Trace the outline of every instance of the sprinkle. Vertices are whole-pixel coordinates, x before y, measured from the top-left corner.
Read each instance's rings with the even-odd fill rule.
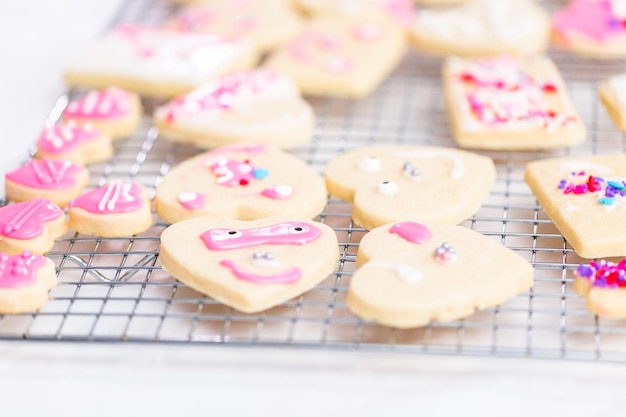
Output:
[[[257,179],[262,179],[266,178],[269,174],[269,172],[267,169],[261,168],[254,168],[253,172],[253,176]]]
[[[567,184],[567,181],[564,179],[563,179],[559,182],[558,189],[563,190]]]
[[[240,179],[239,184],[243,186],[245,186],[249,184],[249,181],[246,179]]]
[[[608,262],[604,260],[598,261],[591,261],[588,265],[580,264],[575,272],[575,275],[581,278],[589,280],[592,283],[594,287],[611,288],[619,288],[626,287],[626,259],[622,259],[619,263]]]
[[[599,203],[605,206],[611,206],[613,205],[615,200],[611,197],[606,197],[598,200]]]
[[[626,189],[626,186],[622,183],[624,182],[612,181],[608,181],[607,184],[612,187],[618,190],[621,190]]]

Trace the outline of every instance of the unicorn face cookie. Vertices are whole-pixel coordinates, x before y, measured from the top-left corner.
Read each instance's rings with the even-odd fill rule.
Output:
[[[297,87],[293,81],[271,69],[256,69],[232,73],[215,79],[189,94],[176,98],[155,112],[155,124],[163,136],[174,141],[191,143],[202,148],[210,148],[233,143],[248,142],[265,143],[283,147],[289,147],[307,140],[312,136],[315,120],[311,106],[301,97]]]
[[[243,40],[233,40],[214,35],[129,25],[122,25],[107,34],[93,45],[73,62],[66,71],[65,76],[66,82],[72,86],[103,88],[113,85],[152,97],[170,97],[188,92],[218,75],[238,69],[246,68],[255,64],[257,57],[251,45]]]
[[[32,200],[8,205],[0,208],[0,252],[5,252],[11,254],[18,254],[27,250],[37,254],[45,253],[53,247],[55,239],[63,235],[67,230],[67,226],[64,212],[57,206],[46,199],[39,198]]]
[[[490,239],[472,230],[457,226],[441,225],[426,226],[416,222],[401,222],[382,226],[365,235],[360,243],[357,259],[357,270],[351,279],[347,300],[348,308],[361,318],[400,328],[416,327],[425,325],[432,321],[448,321],[460,319],[471,315],[475,310],[498,305],[532,286],[533,282],[533,267],[519,255]]]
[[[51,260],[40,255],[35,255],[29,251],[25,251],[20,254],[10,255],[0,251],[0,314],[11,314],[29,312],[34,312],[48,301],[48,291],[57,284],[54,264]]]
[[[169,227],[162,233],[160,259],[164,269],[181,282],[225,304],[245,313],[252,313],[265,310],[299,295],[312,288],[334,271],[339,257],[336,234],[331,228],[321,223],[284,217],[272,217],[248,222],[234,220],[201,218],[182,221]]]
[[[239,38],[246,39],[262,52],[268,51],[287,42],[300,30],[302,23],[300,18],[284,0],[216,0],[192,6],[186,7],[179,11],[166,26],[181,31],[191,31],[223,36],[227,38]]]
[[[42,132],[37,142],[37,158],[48,158],[58,160],[68,160],[82,165],[106,160],[113,155],[113,148],[110,137],[96,129],[91,124],[87,123],[81,126],[72,120],[46,128]]]
[[[405,220],[456,224],[473,215],[480,207],[487,196],[496,176],[494,164],[490,158],[454,149],[418,146],[379,145],[352,150],[330,161],[326,170],[326,182],[330,195],[353,203],[352,219],[355,223],[369,230],[384,224]]]
[[[550,59],[539,56],[516,57],[510,56],[472,59],[448,58],[444,66],[443,77],[444,90],[448,112],[453,128],[454,138],[460,146],[478,149],[511,150],[525,150],[562,147],[579,144],[585,139],[586,130],[572,103],[560,74]]]
[[[400,26],[390,23],[386,19],[372,17],[347,19],[338,17],[322,17],[314,19],[293,41],[273,54],[266,64],[294,79],[304,94],[351,97],[356,98],[365,96],[372,92],[395,67],[404,55],[406,43],[404,30]]]
[[[155,201],[157,213],[165,220],[171,223],[195,217],[222,217],[249,220],[278,215],[285,215],[309,218],[313,218],[323,210],[328,200],[323,178],[303,161],[291,155],[270,146],[255,144],[222,147],[187,160],[174,168],[165,176],[157,188]]]
[[[626,255],[626,225],[623,220],[626,210],[626,154],[570,158],[548,159],[529,163],[526,168],[525,179],[545,212],[577,253],[584,258],[596,258]]]
[[[550,37],[550,22],[547,13],[532,0],[478,0],[453,8],[420,9],[411,32],[412,41],[418,49],[438,54],[447,55],[477,56],[496,55],[504,53],[518,54],[543,52],[547,48]]]

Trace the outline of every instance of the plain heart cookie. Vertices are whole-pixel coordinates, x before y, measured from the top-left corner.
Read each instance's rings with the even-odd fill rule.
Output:
[[[0,251],[0,314],[11,314],[33,312],[48,302],[48,291],[57,284],[56,273],[54,263],[49,259],[40,255],[34,255],[29,251],[25,251],[20,254],[10,255]]]
[[[623,219],[626,212],[626,154],[551,159],[532,162],[527,165],[525,179],[544,211],[578,254],[585,258],[596,258],[626,255],[626,224]]]
[[[563,80],[554,64],[549,58],[541,56],[531,56],[517,57],[505,55],[496,57],[469,59],[449,57],[444,65],[443,78],[444,92],[449,116],[456,142],[463,147],[478,149],[505,150],[524,150],[556,148],[580,144],[586,138],[586,130],[572,103]]]
[[[305,95],[336,96],[358,98],[366,96],[373,91],[396,66],[404,56],[406,48],[406,38],[403,28],[384,19],[375,17],[346,19],[341,17],[324,16],[315,19],[290,43],[273,54],[267,61],[267,65],[293,78]]]
[[[621,74],[609,78],[608,80],[602,82],[599,87],[599,93],[600,99],[607,111],[609,115],[617,127],[623,131],[626,131],[626,74]]]
[[[548,14],[532,0],[478,0],[452,8],[419,9],[411,34],[411,41],[420,50],[442,55],[483,56],[507,53],[513,54],[540,53],[547,49],[550,39],[550,22]]]
[[[245,313],[253,313],[265,310],[308,291],[334,271],[339,258],[337,236],[331,228],[323,224],[307,220],[298,220],[286,217],[273,217],[254,221],[200,218],[183,221],[168,227],[161,235],[160,259],[164,269],[177,279],[204,294]]]
[[[533,267],[519,255],[483,235],[463,227],[446,225],[425,225],[413,222],[402,222],[382,226],[366,234],[360,242],[356,263],[358,268],[351,279],[346,302],[351,311],[362,318],[398,328],[411,328],[425,325],[432,321],[451,321],[470,316],[475,310],[498,305],[531,287],[533,283]]]
[[[493,161],[487,157],[455,149],[421,146],[379,145],[352,150],[330,161],[326,170],[326,182],[330,195],[353,203],[352,219],[357,224],[369,230],[385,224],[405,220],[457,224],[476,213],[487,196],[495,180],[496,173]]]
[[[119,26],[94,43],[91,47],[71,63],[65,73],[65,80],[71,86],[95,88],[104,88],[114,85],[150,97],[167,98],[186,93],[215,77],[224,73],[253,66],[258,59],[256,51],[247,41],[193,32],[183,32],[167,29],[126,24]]]
[[[273,147],[260,144],[247,144],[222,147],[202,154],[183,162],[167,173],[157,188],[155,202],[157,213],[165,220],[171,223],[195,217],[222,217],[249,220],[278,215],[285,215],[308,218],[312,218],[322,212],[327,202],[327,194],[323,179],[315,170],[298,158]]]
[[[297,87],[293,81],[271,69],[255,69],[232,73],[218,78],[184,96],[176,98],[156,111],[154,116],[155,124],[165,138],[178,142],[191,143],[202,148],[210,148],[233,143],[248,142],[266,143],[282,147],[290,147],[308,140],[313,134],[315,119],[311,106],[301,97]]]

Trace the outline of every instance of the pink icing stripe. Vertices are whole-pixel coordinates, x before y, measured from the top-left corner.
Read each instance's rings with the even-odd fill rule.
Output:
[[[586,35],[597,41],[604,42],[617,35],[626,33],[626,28],[620,19],[614,15],[611,2],[608,0],[572,0],[568,7],[556,13],[553,19],[553,26],[555,30],[565,41],[569,41],[571,35],[577,33]]]
[[[389,233],[398,234],[402,238],[407,241],[416,244],[422,244],[427,242],[431,238],[432,234],[428,227],[422,224],[414,222],[402,222],[394,225],[389,229]]]
[[[100,119],[118,118],[127,115],[131,108],[131,96],[129,92],[115,87],[111,87],[100,91],[92,90],[82,97],[70,103],[64,113],[65,117],[87,118]]]
[[[83,170],[80,166],[70,161],[53,160],[46,158],[39,160],[33,159],[21,167],[13,171],[6,174],[6,178],[16,183],[33,188],[52,190],[61,190],[73,187],[76,183],[76,175]]]
[[[166,120],[172,122],[183,116],[212,111],[226,111],[241,101],[259,94],[273,87],[281,76],[271,69],[256,69],[258,70],[241,71],[222,76],[206,84],[202,87],[184,96],[176,98],[165,106]]]
[[[123,213],[136,211],[142,208],[144,204],[144,200],[141,195],[142,188],[139,184],[131,182],[114,182],[107,185],[88,192],[76,198],[69,203],[69,208],[80,208],[92,213],[99,214]]]
[[[50,127],[43,130],[38,141],[38,147],[45,152],[52,154],[64,153],[72,150],[80,146],[84,143],[96,139],[101,135],[99,131],[90,126],[81,126],[70,120],[68,122]]]
[[[280,200],[287,200],[293,196],[293,187],[286,185],[280,185],[273,187],[264,189],[261,193],[261,195],[271,199]]]
[[[179,203],[182,207],[186,209],[191,210],[199,209],[203,207],[206,199],[206,196],[200,193],[194,192],[186,192],[179,194],[178,199]]]
[[[314,226],[303,222],[287,222],[265,227],[244,230],[224,229],[211,229],[201,234],[200,237],[203,241],[208,249],[217,251],[246,248],[265,244],[280,245],[304,245],[319,238],[322,234],[321,230]]]
[[[6,237],[23,240],[38,237],[43,233],[44,227],[44,223],[55,220],[64,215],[63,212],[59,207],[52,203],[47,199],[37,199],[10,205],[0,208],[0,234]]]
[[[25,251],[20,255],[15,255],[11,256],[4,252],[0,253],[0,288],[16,288],[28,286],[35,282],[37,270],[45,264],[45,257],[38,255],[34,255],[29,251]]]
[[[290,284],[298,281],[301,277],[302,273],[300,269],[295,267],[291,267],[284,271],[273,275],[262,275],[250,273],[245,271],[230,260],[220,260],[220,265],[229,268],[236,277],[242,280],[260,284]]]

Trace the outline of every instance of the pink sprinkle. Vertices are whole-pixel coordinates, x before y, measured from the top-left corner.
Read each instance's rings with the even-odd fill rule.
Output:
[[[365,23],[357,25],[353,28],[352,33],[357,40],[367,42],[376,40],[380,38],[382,34],[382,30],[378,25],[370,23]]]
[[[349,72],[352,68],[352,63],[348,58],[341,56],[334,56],[327,59],[324,64],[324,69],[329,72],[335,74],[341,74]]]

